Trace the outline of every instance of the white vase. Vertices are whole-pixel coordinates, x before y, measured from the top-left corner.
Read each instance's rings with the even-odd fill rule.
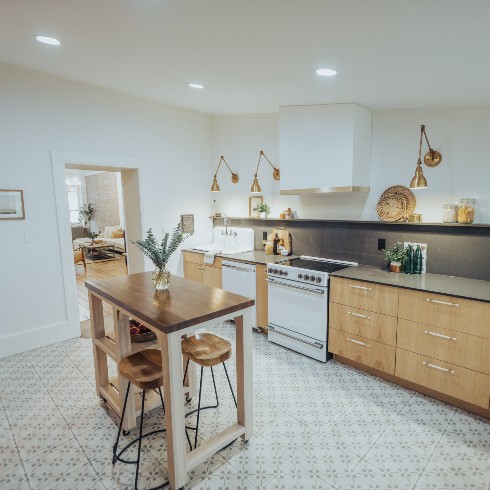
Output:
[[[261,216],[259,217],[263,219],[267,218],[267,212],[260,212],[259,216]]]

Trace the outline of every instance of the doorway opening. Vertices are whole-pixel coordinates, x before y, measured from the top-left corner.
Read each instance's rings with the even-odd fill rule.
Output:
[[[97,280],[126,275],[127,271],[126,259],[127,255],[126,234],[123,199],[123,190],[120,172],[83,169],[66,168],[66,182],[70,220],[79,312],[82,334],[87,327],[84,323],[90,320],[90,311],[88,298],[88,291],[84,284],[88,280]],[[110,315],[110,310],[106,307],[105,314]]]
[[[52,151],[51,155],[58,222],[58,226],[67,319],[67,329],[59,334],[59,340],[81,336],[88,336],[90,332],[90,310],[86,294],[85,281],[90,280],[97,281],[120,275],[144,271],[144,258],[132,246],[130,240],[140,239],[142,235],[139,174],[141,162],[136,159],[119,156],[86,154]],[[101,204],[95,204],[92,219],[85,221],[77,221],[83,204],[91,203],[95,194],[87,188],[87,180],[100,181],[103,177],[116,182],[117,212],[112,208],[112,214],[108,214]],[[113,193],[114,189],[109,190],[109,184],[105,181],[97,187],[100,201],[106,194]],[[100,240],[111,244],[93,249],[86,245],[87,239],[91,243]],[[83,250],[84,264],[83,260],[75,262],[74,248]],[[104,311],[112,323],[112,311]],[[93,244],[101,246],[101,241]]]

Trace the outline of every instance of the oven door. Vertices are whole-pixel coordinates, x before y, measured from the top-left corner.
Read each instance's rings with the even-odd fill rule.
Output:
[[[270,278],[268,282],[268,321],[273,326],[288,330],[292,336],[295,332],[302,336],[323,343],[327,342],[327,313],[328,301],[327,288],[304,284],[282,279]]]

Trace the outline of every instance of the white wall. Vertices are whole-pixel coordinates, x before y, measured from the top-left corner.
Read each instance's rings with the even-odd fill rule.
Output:
[[[361,220],[378,220],[375,207],[379,197],[386,188],[396,184],[408,186],[414,174],[417,160],[420,131],[420,124],[426,124],[429,140],[434,149],[438,149],[443,155],[442,163],[436,168],[422,167],[429,184],[428,190],[414,190],[417,200],[417,212],[422,213],[424,222],[440,222],[444,202],[458,202],[460,197],[474,197],[478,199],[477,222],[490,224],[490,193],[487,186],[490,181],[490,108],[481,109],[386,111],[373,114],[370,194],[356,193],[341,195],[279,196],[279,182],[273,181],[269,164],[261,165],[259,180],[265,200],[272,205],[272,216],[277,217],[282,210],[290,206],[298,212],[302,218]],[[274,115],[254,116],[213,116],[214,155],[217,163],[220,154],[224,154],[231,166],[240,176],[240,183],[233,185],[224,171],[220,169],[219,180],[222,192],[218,194],[222,211],[231,216],[248,216],[248,198],[259,150],[263,149],[272,161],[280,167],[278,135],[278,117]],[[319,182],[318,186],[329,184]]]
[[[128,156],[142,162],[139,173],[143,231],[151,227],[160,234],[163,227],[171,228],[177,224],[181,213],[196,213],[195,234],[188,243],[206,242],[211,238],[207,195],[203,190],[203,183],[209,179],[212,156],[211,122],[208,116],[183,111],[105,90],[57,79],[37,73],[0,64],[0,176],[1,188],[24,189],[26,220],[0,223],[0,357],[59,340],[65,337],[67,317],[63,284],[50,152],[54,150],[91,154]],[[172,272],[180,271],[179,254],[175,254],[169,266]]]

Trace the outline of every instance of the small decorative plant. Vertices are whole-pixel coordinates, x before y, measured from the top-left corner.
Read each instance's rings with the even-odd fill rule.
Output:
[[[99,235],[98,233],[92,232],[88,232],[87,235],[87,237],[91,239],[92,241],[98,237]]]
[[[261,203],[256,206],[255,210],[260,213],[260,217],[265,219],[270,212],[270,206],[266,203]]]
[[[385,254],[385,259],[390,262],[390,270],[393,272],[401,272],[402,264],[405,259],[407,254],[407,250],[402,246],[401,242],[397,242],[393,247],[388,249],[384,250]]]
[[[155,266],[155,270],[153,274],[153,281],[156,291],[168,290],[170,279],[170,274],[166,269],[166,265],[172,254],[176,251],[179,246],[190,234],[182,234],[180,222],[174,229],[171,236],[169,232],[166,232],[159,245],[150,227],[145,240],[131,240],[152,262]]]
[[[79,215],[78,220],[81,225],[86,226],[87,226],[94,217],[95,211],[92,203],[88,203],[86,204],[85,204],[79,208]]]

